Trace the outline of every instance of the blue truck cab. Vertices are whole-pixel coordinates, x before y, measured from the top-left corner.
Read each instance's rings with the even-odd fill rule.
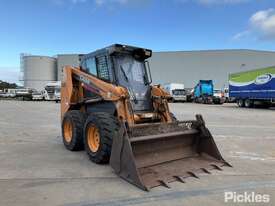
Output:
[[[213,102],[213,98],[214,90],[213,81],[211,80],[200,80],[198,84],[195,86],[194,91],[194,101],[198,103],[212,104]]]

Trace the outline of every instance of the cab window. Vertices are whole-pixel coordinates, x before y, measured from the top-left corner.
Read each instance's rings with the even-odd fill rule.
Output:
[[[85,62],[86,63],[85,67],[86,65],[86,71],[91,74],[97,76],[97,71],[96,62],[95,58],[87,58]]]
[[[100,56],[99,55],[96,59],[97,68],[98,72],[98,77],[101,79],[105,80],[110,81],[110,77],[109,73],[108,64],[107,57],[104,55]]]

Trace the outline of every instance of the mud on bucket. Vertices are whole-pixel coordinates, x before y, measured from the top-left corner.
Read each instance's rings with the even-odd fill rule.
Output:
[[[169,183],[175,181],[184,182],[187,177],[194,177],[198,178],[197,174],[202,173],[210,173],[210,170],[215,169],[221,170],[221,166],[230,166],[222,157],[216,145],[212,136],[206,127],[201,115],[196,115],[196,120],[187,121],[165,124],[161,123],[145,124],[137,125],[131,128],[127,129],[123,123],[117,136],[113,138],[112,151],[110,161],[111,166],[119,176],[140,188],[147,191],[151,188],[161,186],[169,187]]]

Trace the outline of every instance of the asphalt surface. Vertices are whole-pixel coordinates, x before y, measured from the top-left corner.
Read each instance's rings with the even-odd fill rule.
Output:
[[[203,105],[187,103],[177,103],[169,105],[179,120],[194,119],[194,114],[202,114],[224,158],[233,165],[233,168],[226,168],[222,171],[215,171],[210,175],[203,175],[198,179],[189,177],[185,183],[176,182],[171,184],[171,189],[160,187],[154,188],[149,192],[145,192],[117,177],[109,165],[97,165],[89,161],[85,152],[70,152],[64,148],[60,134],[60,123],[59,104],[48,102],[33,102],[5,101],[1,100],[0,105],[0,205],[6,206],[11,205],[27,206],[31,205],[86,206],[151,205],[155,206],[172,205],[275,205],[275,109],[250,109],[238,108],[234,104],[214,105]],[[246,193],[253,194],[268,195],[270,201],[265,203],[253,202],[243,203],[225,202],[225,192],[234,192],[238,195]]]

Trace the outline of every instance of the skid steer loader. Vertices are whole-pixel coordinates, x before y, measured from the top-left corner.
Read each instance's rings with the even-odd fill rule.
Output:
[[[185,121],[177,121],[169,109],[167,101],[170,97],[168,93],[158,85],[151,85],[151,76],[148,59],[152,54],[152,50],[116,44],[81,57],[80,67],[65,66],[61,92],[61,110],[63,143],[67,149],[73,151],[85,149],[91,161],[98,163],[109,163],[118,175],[129,182],[144,190],[159,186],[170,187],[169,183],[175,181],[184,182],[186,177],[198,177],[198,173],[209,173],[213,169],[221,170],[221,166],[230,166],[222,157],[201,115],[197,115],[195,120]]]

